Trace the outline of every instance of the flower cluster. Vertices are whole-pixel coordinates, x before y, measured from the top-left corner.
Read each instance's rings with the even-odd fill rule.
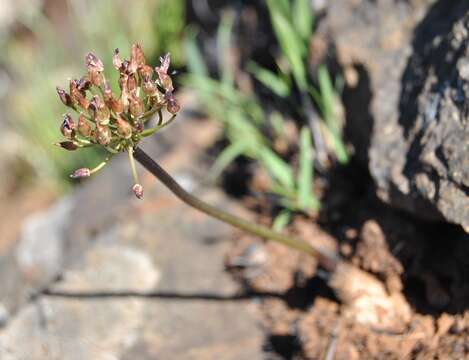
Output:
[[[111,154],[108,158],[93,169],[84,168],[76,170],[70,177],[75,178],[87,177],[104,167],[112,155],[124,151],[128,152],[135,183],[132,190],[139,199],[143,197],[143,189],[138,180],[133,157],[133,149],[141,139],[154,133],[170,123],[175,117],[180,107],[173,94],[174,89],[171,77],[168,73],[170,64],[170,54],[160,57],[160,66],[153,68],[146,63],[144,54],[140,45],[134,43],[132,47],[130,60],[120,59],[119,50],[115,50],[112,61],[114,67],[119,73],[119,81],[120,95],[114,94],[109,83],[104,76],[104,64],[95,54],[88,53],[85,58],[87,74],[79,79],[71,79],[69,85],[69,93],[57,86],[57,92],[61,101],[78,115],[77,121],[69,114],[65,114],[60,129],[66,140],[55,144],[69,151],[97,145],[103,147]],[[145,124],[158,114],[158,119],[153,127],[149,127]],[[163,117],[164,109],[172,116],[167,121]]]

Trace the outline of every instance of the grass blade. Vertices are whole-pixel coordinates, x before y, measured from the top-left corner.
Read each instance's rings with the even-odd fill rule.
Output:
[[[194,28],[189,28],[186,34],[184,41],[184,46],[187,59],[191,59],[187,63],[189,69],[191,73],[196,75],[208,77],[208,71],[204,61],[201,53],[197,45],[196,40],[196,36],[197,34]]]
[[[287,226],[291,219],[291,211],[287,209],[284,209],[276,216],[273,222],[272,229],[279,232],[281,231]]]
[[[298,204],[301,209],[310,209],[316,201],[312,191],[313,185],[313,149],[310,131],[305,125],[300,132],[300,142],[299,165],[297,183],[298,181]]]
[[[246,149],[246,145],[241,142],[237,142],[231,144],[224,149],[219,155],[210,170],[209,179],[213,180],[217,179],[220,175],[236,158],[244,153]]]
[[[273,72],[263,68],[252,62],[248,66],[248,70],[254,75],[256,79],[275,94],[280,97],[287,97],[290,93],[290,87],[288,83],[279,75]]]
[[[227,86],[233,86],[234,80],[234,70],[232,64],[230,53],[231,41],[231,35],[233,24],[233,16],[227,12],[223,14],[221,22],[217,32],[217,41],[218,63],[218,67],[221,71],[221,82]]]
[[[312,35],[313,24],[314,20],[313,10],[311,6],[311,0],[294,0],[292,9],[293,19],[296,19],[293,23],[298,33],[300,34],[304,41],[309,41]]]
[[[268,147],[264,146],[259,151],[259,158],[262,163],[271,176],[283,186],[289,190],[294,189],[294,179],[293,172],[290,166],[282,159],[277,155]]]
[[[303,57],[307,54],[307,50],[300,36],[296,32],[293,26],[283,14],[276,9],[275,5],[272,6],[273,0],[268,0],[269,9],[273,28],[283,53],[286,57],[291,66],[291,70],[300,90],[305,91],[307,87],[306,74],[306,70],[303,61]]]
[[[335,153],[339,162],[344,163],[348,162],[348,155],[340,135],[340,129],[335,112],[335,105],[336,97],[333,85],[326,66],[323,65],[318,68],[318,78],[321,97],[321,106],[323,114],[322,114],[328,129],[333,145]]]

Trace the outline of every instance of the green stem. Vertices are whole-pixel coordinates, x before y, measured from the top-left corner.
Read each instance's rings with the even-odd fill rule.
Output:
[[[111,156],[106,157],[104,161],[103,161],[94,168],[90,170],[90,175],[95,173],[97,172],[106,166],[111,158],[112,158],[113,154],[109,155]]]
[[[134,155],[134,149],[131,147],[129,147],[128,150],[129,159],[131,167],[133,177],[134,181],[135,184],[139,184],[139,181],[137,172],[135,164]]]
[[[157,106],[155,106],[155,107],[149,110],[140,116],[139,119],[144,120],[145,120],[153,115],[157,112],[161,110],[161,108]]]
[[[136,160],[158,179],[176,196],[185,203],[206,214],[242,230],[265,239],[275,241],[315,257],[323,268],[329,271],[334,271],[338,263],[339,259],[335,256],[315,247],[301,239],[274,231],[269,228],[247,221],[213,206],[201,200],[187,192],[162,168],[148,155],[141,149],[136,147],[133,154]]]
[[[173,114],[170,119],[164,123],[160,123],[160,121],[157,126],[152,128],[150,128],[143,130],[140,134],[141,137],[147,137],[152,135],[156,132],[170,124],[176,118],[176,114]]]

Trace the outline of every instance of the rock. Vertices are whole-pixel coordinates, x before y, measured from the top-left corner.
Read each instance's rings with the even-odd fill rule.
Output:
[[[148,190],[144,201],[139,201],[130,196],[131,179],[128,167],[116,159],[105,172],[87,182],[72,197],[74,206],[61,213],[69,221],[60,236],[54,233],[54,216],[49,216],[48,232],[44,234],[26,232],[31,240],[22,242],[17,251],[19,263],[11,256],[0,259],[0,301],[7,300],[10,313],[6,326],[0,330],[0,360],[36,359],[234,359],[264,359],[262,347],[264,338],[257,320],[255,302],[240,296],[238,285],[224,269],[224,256],[230,246],[231,230],[226,226],[194,210],[178,200],[152,177],[142,175],[142,182]],[[158,149],[143,145],[148,152],[156,156],[171,173],[176,174],[204,198],[223,207],[232,207],[228,199],[219,192],[212,190],[201,191],[199,173],[205,173],[196,160],[198,146],[189,139],[165,156]],[[25,281],[19,269],[37,267],[38,286],[34,287]],[[195,133],[207,134],[207,123],[185,121],[185,129],[193,127],[194,139],[201,139]],[[52,235],[57,237],[53,251],[38,249],[39,245],[47,246],[47,241]],[[172,136],[181,137],[176,127],[166,131]],[[55,274],[54,281],[47,281],[43,274]]]
[[[401,194],[406,198],[404,206],[415,211],[420,207],[428,209],[425,213],[431,215],[430,209],[434,209],[436,219],[441,218],[465,227],[469,226],[469,124],[468,120],[469,90],[467,58],[469,54],[467,43],[469,36],[469,4],[465,2],[454,4],[441,2],[432,8],[424,20],[416,30],[413,45],[414,50],[403,75],[400,102],[400,113],[399,124],[404,131],[406,150],[406,159],[400,171],[405,177],[402,183],[403,187],[409,187],[409,192]],[[401,185],[397,177],[390,176],[390,184]]]
[[[397,2],[390,0],[367,1],[331,0],[328,5],[328,14],[318,30],[324,37],[332,39],[336,51],[338,64],[346,74],[352,70],[359,76],[357,80],[347,86],[344,92],[344,100],[347,111],[346,137],[354,143],[358,159],[368,167],[377,187],[377,193],[380,198],[396,207],[428,220],[450,222],[469,228],[469,128],[467,120],[467,94],[469,90],[467,57],[468,19],[469,4],[465,2],[418,0]]]
[[[344,317],[361,324],[365,324],[373,328],[388,331],[395,331],[399,332],[404,330],[411,318],[411,309],[404,297],[402,293],[389,294],[386,290],[382,282],[370,274],[346,263],[342,263],[333,274],[329,283],[331,287],[342,301],[344,307],[342,311]]]
[[[27,359],[57,358],[64,359],[105,358],[139,359],[170,358],[199,359],[221,358],[225,359],[262,358],[262,335],[253,312],[253,302],[237,299],[237,286],[227,273],[223,272],[223,256],[229,246],[225,241],[212,241],[228,235],[227,227],[204,216],[200,217],[190,208],[176,200],[164,200],[168,194],[160,189],[155,198],[145,200],[149,203],[164,201],[164,206],[146,210],[144,216],[136,209],[105,231],[95,238],[94,245],[86,251],[83,259],[79,259],[61,276],[61,280],[19,311],[0,334],[0,359]],[[220,194],[207,194],[215,202],[221,201]],[[26,341],[27,345],[18,346]]]
[[[39,287],[50,281],[59,273],[63,265],[64,256],[63,239],[64,232],[69,224],[71,211],[73,206],[73,202],[72,198],[65,198],[51,208],[44,212],[32,215],[26,219],[23,225],[21,237],[18,245],[16,249],[16,260],[21,272],[31,285]]]
[[[25,218],[17,245],[0,257],[0,300],[9,312],[13,314],[25,303],[35,296],[62,274],[63,270],[80,259],[95,239],[94,234],[101,234],[115,219],[124,204],[128,204],[129,194],[126,176],[130,177],[127,166],[126,159],[122,158],[116,160],[98,176],[86,182],[86,186],[71,196],[61,200],[45,211],[31,215]],[[114,182],[116,178],[122,180]]]
[[[0,257],[0,281],[2,285],[0,289],[0,301],[8,312],[12,314],[33,296],[39,292],[60,274],[66,262],[66,248],[64,240],[64,233],[69,223],[71,209],[73,205],[73,198],[68,197],[60,201],[47,210],[27,217],[24,221],[19,241],[14,247]]]
[[[41,298],[37,301],[23,308],[7,328],[0,338],[0,359],[92,359],[117,358],[119,354],[132,346],[136,341],[138,331],[144,320],[144,300],[129,297],[113,301],[91,297],[85,301],[79,298],[61,299],[50,297]],[[53,287],[53,291],[84,292],[91,294],[104,291],[127,291],[144,292],[152,289],[160,275],[148,256],[141,252],[128,247],[116,246],[97,246],[88,253],[82,268],[65,272],[63,281]],[[27,339],[27,346],[18,346],[23,339]]]
[[[0,304],[0,328],[1,328],[6,325],[7,322],[9,318],[9,313],[5,306],[1,303]]]

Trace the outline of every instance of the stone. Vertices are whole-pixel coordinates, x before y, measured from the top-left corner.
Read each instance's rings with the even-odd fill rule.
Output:
[[[1,328],[6,325],[7,322],[9,318],[9,313],[4,304],[0,303],[0,328]]]
[[[336,61],[344,72],[353,69],[358,75],[357,83],[345,87],[344,101],[347,112],[346,136],[354,145],[357,158],[363,166],[368,168],[376,185],[376,194],[384,201],[417,217],[432,221],[442,221],[458,224],[467,230],[469,223],[469,129],[467,118],[469,87],[466,79],[468,75],[467,57],[469,53],[466,46],[469,26],[469,3],[463,2],[416,0],[397,2],[391,0],[365,1],[333,0],[328,3],[327,15],[317,31],[325,38],[333,39],[331,44],[336,50]]]
[[[60,211],[60,203],[47,212],[49,234],[31,231],[42,227],[28,226],[24,232],[29,240],[22,240],[13,255],[0,259],[0,301],[8,301],[8,317],[4,327],[0,329],[0,360],[37,359],[213,359],[259,359],[264,357],[263,348],[264,336],[258,322],[256,302],[243,296],[238,285],[224,269],[224,256],[230,247],[232,231],[229,227],[198,212],[180,201],[150,176],[142,174],[142,183],[148,190],[144,201],[138,201],[130,195],[131,179],[128,167],[117,158],[105,172],[85,183],[71,198],[72,205]],[[171,174],[178,174],[183,183],[203,198],[222,207],[236,209],[221,192],[201,188],[200,175],[206,173],[194,159],[199,147],[189,139],[165,156],[155,147],[143,145]],[[37,268],[37,282],[32,285],[23,277],[23,269]],[[37,248],[51,237],[56,236],[53,252]],[[55,217],[50,214],[60,214],[71,221],[64,225],[54,226]],[[194,132],[207,133],[206,123],[193,122]],[[48,224],[42,214],[35,217],[30,223]],[[168,130],[169,136],[180,138],[177,127]],[[56,275],[47,282],[44,274]],[[191,121],[186,121],[185,128],[191,127]],[[65,230],[54,233],[59,227]]]
[[[16,249],[16,261],[22,273],[30,284],[39,286],[46,283],[56,276],[60,271],[63,265],[63,234],[69,224],[73,201],[71,198],[64,198],[47,211],[32,215],[26,219],[23,225],[19,243]]]
[[[133,345],[136,340],[138,331],[144,320],[144,300],[130,297],[114,301],[90,297],[84,301],[79,298],[62,299],[51,297],[42,297],[33,303],[23,308],[0,337],[0,358],[5,359],[93,359],[117,358],[120,353]],[[146,254],[128,247],[116,246],[97,246],[86,254],[83,267],[65,272],[63,280],[53,287],[53,291],[84,292],[91,294],[104,291],[130,291],[143,292],[152,289],[158,280],[159,273]]]

